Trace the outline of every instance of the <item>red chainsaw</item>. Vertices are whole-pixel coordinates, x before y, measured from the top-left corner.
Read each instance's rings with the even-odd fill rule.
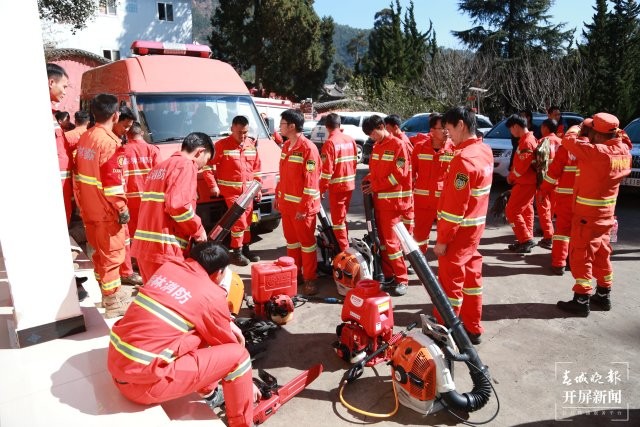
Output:
[[[262,393],[262,398],[254,408],[253,422],[256,424],[261,424],[278,411],[279,408],[302,391],[318,377],[323,372],[323,364],[317,364],[308,370],[303,372],[285,385],[278,385],[276,378],[261,369],[259,371],[259,379],[255,378],[253,380]]]

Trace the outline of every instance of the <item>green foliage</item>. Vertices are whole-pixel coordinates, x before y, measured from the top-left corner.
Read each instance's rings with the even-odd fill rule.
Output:
[[[324,82],[334,54],[333,43],[333,34],[334,24],[331,18],[319,19],[310,2],[302,2],[294,0],[220,0],[220,4],[211,19],[212,31],[209,41],[215,57],[230,63],[241,73],[254,66],[256,82],[261,83],[268,90],[296,98],[317,97]]]
[[[526,50],[543,51],[553,55],[562,54],[570,41],[573,30],[562,31],[566,24],[551,25],[549,21],[550,16],[548,11],[552,4],[553,0],[460,0],[459,5],[459,10],[470,15],[475,26],[467,30],[459,31],[453,31],[453,34],[469,47],[482,53],[489,53],[504,58],[511,59],[516,58],[524,54]]]
[[[584,88],[582,100],[584,110],[590,114],[602,111],[608,111],[618,116],[623,124],[640,114],[640,76],[640,5],[634,0],[597,0],[592,21],[583,32],[585,43],[579,46],[579,52],[587,68],[589,85]],[[610,3],[613,7],[609,8]]]
[[[98,4],[93,0],[37,0],[40,19],[47,20],[57,23],[72,25],[72,34],[86,27],[86,22],[96,14]]]

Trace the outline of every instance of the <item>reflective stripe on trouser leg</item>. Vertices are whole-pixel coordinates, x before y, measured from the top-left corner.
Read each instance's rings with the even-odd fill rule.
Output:
[[[119,273],[121,277],[125,277],[130,276],[134,273],[132,265],[131,256],[131,240],[129,232],[129,228],[125,225],[125,255],[124,260],[120,268]]]
[[[377,225],[380,236],[381,244],[385,246],[382,254],[383,264],[383,273],[385,270],[385,263],[387,267],[385,275],[388,276],[389,269],[395,277],[397,283],[408,283],[408,278],[407,269],[402,252],[400,242],[393,230],[394,225],[402,221],[402,213],[399,211],[376,210]]]
[[[302,220],[294,220],[295,231],[301,246],[302,273],[305,280],[315,280],[317,272],[317,250],[315,233],[316,227],[316,214],[309,214]]]
[[[478,242],[471,241],[471,237],[462,232],[447,247],[446,255],[438,258],[438,273],[441,285],[452,304],[453,309],[463,322],[467,330],[472,333],[482,333],[483,329],[480,321],[482,312],[482,257],[477,250]],[[434,307],[434,312],[441,323],[441,318]]]
[[[600,244],[598,248],[595,252],[592,267],[593,275],[596,280],[597,285],[604,288],[611,288],[613,281],[614,274],[610,258],[612,251],[610,243],[610,227],[602,234],[598,240]]]
[[[539,223],[543,234],[543,238],[551,238],[554,233],[552,218],[552,202],[551,195],[555,193],[543,193],[537,190],[536,195],[536,208],[538,216]]]
[[[414,212],[416,225],[413,231],[413,235],[422,252],[426,254],[431,228],[437,216],[437,204],[435,204],[431,207],[427,208],[415,208]]]
[[[88,241],[94,249],[93,259],[95,272],[100,278],[100,284],[102,295],[109,295],[115,293],[120,286],[120,276],[119,269],[125,258],[125,251],[126,227],[116,222],[90,222],[86,221],[85,225]]]
[[[349,247],[348,232],[346,224],[346,218],[353,191],[339,192],[333,192],[329,189],[329,202],[331,219],[333,226],[333,230],[339,245],[342,252]]]
[[[518,242],[523,243],[533,238],[532,228],[533,226],[533,217],[534,213],[533,206],[533,201],[536,190],[535,184],[517,184],[513,186],[510,198],[505,208],[505,214],[508,221],[512,224],[514,233]]]
[[[415,214],[413,205],[412,205],[404,211],[402,213],[402,221],[406,228],[408,232],[413,236],[415,224]]]
[[[590,226],[589,221],[578,216],[574,216],[572,220],[572,227],[571,232],[569,254],[571,266],[571,272],[575,280],[575,283],[572,289],[574,293],[581,294],[590,294],[592,290],[591,280],[592,278],[592,265],[594,254],[591,244],[593,237],[593,227]]]
[[[562,267],[566,266],[566,262],[569,252],[573,200],[572,195],[556,195],[555,214],[556,219],[555,224],[554,236],[552,240],[552,250],[551,255],[552,259],[551,266]]]
[[[230,248],[235,249],[241,248],[245,241],[250,241],[250,234],[248,240],[245,236],[249,228],[253,210],[253,206],[249,206],[246,210],[230,228]],[[238,196],[227,198],[225,198],[225,202],[228,208],[230,208],[238,198]]]

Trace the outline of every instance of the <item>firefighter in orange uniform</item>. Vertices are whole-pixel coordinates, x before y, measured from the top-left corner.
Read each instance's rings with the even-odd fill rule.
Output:
[[[141,200],[137,227],[132,246],[132,256],[137,259],[139,270],[145,284],[157,269],[168,260],[182,261],[190,241],[203,242],[207,240],[207,236],[199,216],[195,214],[197,197],[197,175],[210,159],[214,151],[213,144],[209,136],[200,132],[192,132],[183,139],[181,150],[154,167],[147,176]]]
[[[547,249],[552,249],[552,239],[554,234],[553,219],[555,204],[555,194],[547,191],[541,191],[541,186],[544,181],[544,174],[537,178],[536,203],[536,208],[538,215],[538,219],[543,233],[543,237],[538,243],[538,245]],[[552,119],[546,119],[541,123],[540,130],[542,136],[538,142],[539,147],[547,139],[549,147],[548,157],[547,161],[551,163],[555,156],[559,146],[561,145],[561,140],[555,133],[558,124]]]
[[[555,228],[552,240],[551,269],[554,274],[564,275],[569,248],[574,198],[574,185],[577,169],[577,164],[575,156],[567,151],[564,146],[560,145],[552,162],[549,167],[539,191],[546,193],[554,192],[554,212],[556,219]],[[588,144],[588,139],[584,135],[580,141]],[[582,129],[587,131],[587,126]]]
[[[534,152],[537,146],[537,141],[532,131],[527,128],[526,120],[518,115],[514,114],[507,119],[506,124],[513,136],[519,138],[518,147],[515,154],[512,167],[507,179],[513,186],[510,198],[505,208],[505,215],[513,229],[517,242],[508,246],[509,250],[519,253],[529,253],[536,244],[533,239],[533,230],[534,214],[533,201],[536,191],[536,172],[532,165],[534,158]]]
[[[413,196],[415,207],[415,220],[421,226],[414,228],[414,237],[422,252],[426,255],[431,227],[437,218],[438,205],[444,185],[444,178],[450,162],[453,157],[454,148],[442,121],[442,115],[434,113],[429,116],[430,131],[427,135],[419,133],[411,139],[414,147],[411,158],[413,186]]]
[[[131,219],[128,224],[129,235],[134,236],[137,228],[139,211],[144,188],[144,184],[147,177],[152,168],[158,164],[160,159],[160,153],[157,146],[147,143],[143,137],[144,133],[140,123],[134,121],[127,133],[127,143],[124,147],[125,159],[123,170],[127,200],[127,204],[129,209]]]
[[[125,312],[131,301],[131,288],[126,289],[122,287],[119,272],[120,266],[124,262],[126,233],[125,226],[129,219],[124,190],[122,173],[123,155],[119,138],[111,130],[118,117],[118,102],[116,96],[105,94],[99,94],[91,101],[91,109],[97,124],[81,136],[76,154],[79,203],[80,211],[85,227],[88,242],[95,250],[92,258],[97,279],[102,291],[102,302],[107,318],[119,316]]]
[[[61,182],[64,203],[66,215],[67,225],[70,223],[72,208],[72,198],[73,194],[72,179],[72,169],[71,152],[63,131],[55,117],[55,110],[54,105],[62,101],[65,96],[69,81],[68,76],[65,70],[57,64],[47,63],[47,76],[52,107],[52,117],[58,157]]]
[[[137,286],[142,285],[142,280],[139,274],[135,273],[133,269],[131,257],[131,235],[129,227],[131,221],[130,220],[126,229],[125,250],[125,259],[120,269],[121,282],[126,285]],[[118,136],[125,147],[128,143],[127,134],[134,122],[135,117],[132,111],[129,107],[122,105],[119,109],[119,119],[113,128],[113,133]],[[127,203],[131,214],[130,202],[127,194]],[[125,181],[125,191],[128,192],[126,185],[126,178]],[[123,164],[123,175],[125,174],[124,170],[125,166]],[[125,157],[125,163],[129,162]],[[123,149],[124,153],[127,151]]]
[[[318,291],[315,281],[317,272],[316,241],[315,235],[316,223],[316,216],[320,209],[320,192],[319,188],[320,174],[320,157],[316,146],[303,135],[304,115],[298,110],[288,109],[281,114],[280,127],[280,133],[288,139],[283,145],[279,167],[280,175],[280,180],[276,188],[276,208],[281,212],[284,236],[287,243],[287,255],[294,258],[300,277],[300,267],[303,281],[303,293],[307,295],[315,295]]]
[[[392,135],[401,140],[405,143],[409,159],[411,159],[414,145],[410,138],[401,130],[401,119],[399,115],[395,114],[387,115],[383,120],[387,131]],[[415,212],[413,198],[403,214],[402,221],[407,229],[408,232],[413,235],[415,224]],[[413,195],[413,180],[409,180],[404,184],[403,189],[404,192],[408,192]],[[409,163],[410,168],[413,166]],[[412,269],[411,272],[413,274]]]
[[[74,120],[75,125],[74,129],[65,132],[65,137],[67,141],[70,152],[73,153],[82,134],[86,132],[90,121],[90,116],[88,112],[80,110],[75,113],[74,117],[75,121]]]
[[[465,107],[457,107],[445,113],[442,120],[455,146],[455,154],[450,163],[438,207],[437,242],[433,250],[438,259],[438,271],[440,282],[455,312],[461,319],[473,344],[480,344],[483,330],[481,323],[482,307],[482,257],[477,249],[484,230],[493,173],[493,157],[491,149],[476,134],[476,123],[473,111]],[[441,319],[435,309],[436,316]]]
[[[249,127],[249,120],[244,116],[237,116],[232,119],[231,135],[217,142],[215,146],[215,153],[202,174],[210,189],[212,197],[223,196],[227,207],[231,207],[242,193],[247,189],[249,183],[254,180],[261,181],[260,174],[261,164],[256,145],[253,139],[248,137]],[[242,215],[232,226],[230,232],[231,263],[240,266],[245,266],[252,262],[256,262],[261,259],[250,251],[249,246],[251,239],[250,228],[253,209],[252,203]],[[259,202],[261,195],[260,191],[257,197]],[[215,176],[212,169],[215,168]]]
[[[357,147],[354,139],[342,132],[340,128],[341,120],[339,114],[331,113],[325,117],[325,126],[329,134],[322,147],[321,153],[322,169],[320,184],[320,194],[324,194],[328,189],[329,195],[330,210],[334,233],[342,251],[346,250],[349,246],[348,233],[346,222],[346,218],[355,184],[357,161]]]
[[[158,269],[137,295],[124,317],[116,322],[111,330],[107,364],[115,385],[125,397],[139,404],[157,404],[198,392],[212,409],[224,403],[229,426],[253,426],[253,402],[261,396],[252,382],[251,359],[245,347],[242,333],[234,323],[229,311],[224,290],[220,285],[229,257],[227,250],[219,244],[206,242],[193,246],[189,260],[170,260]],[[222,383],[223,394],[218,387],[218,382]]]
[[[589,128],[589,142],[583,142],[578,139],[580,128],[576,126],[570,128],[565,134],[561,144],[577,159],[578,171],[575,182],[575,200],[571,231],[570,260],[572,274],[575,280],[573,300],[557,302],[560,309],[582,316],[589,316],[591,302],[608,312],[611,308],[610,293],[613,281],[613,272],[610,257],[612,251],[610,243],[610,231],[614,223],[615,205],[621,180],[630,173],[632,158],[630,152],[632,145],[627,135],[618,128],[619,122],[615,116],[607,113],[599,113],[584,121],[583,125]],[[593,296],[589,296],[593,289],[591,283],[592,278],[596,279],[597,288]]]
[[[408,286],[408,274],[399,241],[392,227],[399,222],[403,221],[403,216],[411,203],[411,192],[406,190],[410,185],[411,178],[410,155],[407,149],[407,144],[390,134],[386,129],[382,118],[376,115],[372,115],[364,121],[362,129],[374,142],[369,165],[370,173],[362,179],[362,189],[364,194],[373,193],[376,221],[381,240],[381,247],[383,254],[382,270],[385,276],[385,282],[381,288],[393,296],[401,296],[406,294]]]

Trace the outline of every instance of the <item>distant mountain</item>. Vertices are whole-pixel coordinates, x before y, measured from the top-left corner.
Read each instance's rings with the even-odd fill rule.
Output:
[[[356,37],[362,32],[365,34],[365,39],[367,42],[371,29],[366,29],[366,30],[354,28],[347,25],[335,24],[335,27],[333,39],[334,46],[336,50],[334,57],[334,62],[343,62],[348,68],[353,68],[354,64],[354,57],[349,54],[347,50],[347,46],[352,39]],[[366,52],[366,48],[362,53]]]

